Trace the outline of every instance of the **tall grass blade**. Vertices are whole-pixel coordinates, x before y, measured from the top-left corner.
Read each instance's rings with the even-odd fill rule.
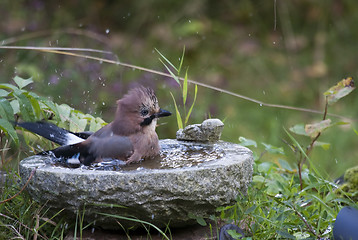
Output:
[[[181,116],[179,111],[174,97],[172,93],[170,92],[171,95],[174,102],[175,107],[176,111],[176,115],[178,127],[179,129],[183,129],[183,125]]]
[[[305,156],[314,172],[321,178],[323,178],[322,176],[315,167],[312,161],[311,160],[307,155],[305,151],[295,138],[284,128],[284,129],[286,133],[294,144],[298,147],[303,156]]]
[[[183,52],[180,60],[180,64],[178,70],[178,76],[180,74],[183,62],[185,53],[185,45],[183,48]]]
[[[186,125],[188,121],[194,106],[196,101],[197,95],[197,85],[195,85],[195,89],[193,102],[187,114],[185,121],[185,125]]]
[[[160,61],[165,67],[170,74],[173,79],[180,85],[178,86],[181,86],[178,76],[175,75],[170,69],[163,61],[162,59],[159,59]]]
[[[187,97],[188,87],[188,83],[187,79],[188,81],[187,74],[188,70],[187,68],[185,75],[183,83],[182,94],[183,98],[183,102],[184,108],[186,103]]]
[[[163,231],[153,224],[145,221],[133,218],[127,217],[116,215],[104,213],[97,212],[99,213],[96,213],[104,216],[111,217],[124,220],[136,222],[143,224],[149,225],[150,226],[157,230],[165,239],[170,240]]]
[[[179,70],[165,57],[159,50],[155,48],[156,52],[169,64],[172,68],[176,70],[176,72],[179,72]]]

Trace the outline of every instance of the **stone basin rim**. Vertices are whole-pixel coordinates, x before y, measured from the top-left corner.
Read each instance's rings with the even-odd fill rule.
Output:
[[[37,155],[31,156],[27,158],[20,162],[21,166],[25,168],[37,169],[36,171],[52,172],[57,173],[62,173],[78,175],[86,174],[97,175],[112,175],[135,174],[137,175],[151,173],[162,173],[194,171],[198,171],[204,169],[211,169],[213,170],[229,166],[238,162],[234,157],[235,154],[251,154],[251,150],[250,150],[245,147],[241,147],[234,143],[219,141],[219,143],[227,145],[222,150],[226,153],[223,157],[206,162],[201,163],[197,165],[188,167],[173,168],[155,169],[144,168],[137,170],[99,170],[89,169],[75,168],[71,168],[56,166],[51,166],[51,164],[44,162],[52,157],[48,156],[41,156]],[[194,144],[190,141],[181,141],[175,142],[175,139],[166,139],[164,140],[160,140],[160,144]],[[209,143],[193,142],[196,144],[201,145],[205,144],[210,145]],[[229,147],[232,146],[235,145],[235,150],[233,150]]]

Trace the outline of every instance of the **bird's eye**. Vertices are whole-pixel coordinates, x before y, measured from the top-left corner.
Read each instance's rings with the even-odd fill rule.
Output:
[[[142,109],[144,110],[140,110],[142,111],[140,112],[142,116],[144,116],[148,115],[149,111],[146,109]]]

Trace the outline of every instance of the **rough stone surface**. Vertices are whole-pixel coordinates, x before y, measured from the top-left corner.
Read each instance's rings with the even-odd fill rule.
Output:
[[[34,199],[51,207],[57,209],[65,208],[70,215],[75,216],[76,210],[85,208],[86,221],[96,221],[96,225],[108,229],[120,228],[114,218],[103,217],[102,213],[124,216],[129,216],[152,223],[160,227],[165,227],[170,221],[170,226],[178,227],[192,224],[195,220],[191,219],[188,215],[207,217],[214,213],[217,207],[233,204],[238,194],[246,192],[252,177],[252,166],[253,162],[252,153],[249,149],[236,144],[219,141],[215,144],[222,148],[225,153],[223,157],[191,167],[172,169],[141,169],[129,171],[105,171],[77,169],[72,169],[48,165],[49,157],[39,156],[33,156],[20,161],[20,174],[24,182],[27,180],[32,170],[37,169],[27,189]],[[184,144],[203,144],[205,143],[182,142],[168,139],[159,141],[162,147],[167,144],[172,146]],[[127,228],[138,224],[134,222],[128,222],[116,219]],[[125,206],[127,208],[121,208],[117,205]]]
[[[224,125],[222,121],[218,119],[206,119],[208,120],[204,120],[201,124],[197,124],[189,125],[183,129],[179,129],[176,134],[176,138],[179,140],[193,141],[208,142],[214,142],[219,140],[221,136],[221,135]]]

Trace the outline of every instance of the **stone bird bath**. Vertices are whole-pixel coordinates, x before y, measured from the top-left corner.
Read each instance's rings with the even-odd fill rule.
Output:
[[[192,224],[196,221],[191,216],[208,217],[214,213],[217,207],[233,204],[238,194],[245,194],[252,177],[252,171],[253,158],[250,150],[237,144],[220,141],[213,143],[207,143],[167,139],[160,141],[162,151],[161,158],[154,160],[146,160],[141,163],[123,167],[118,170],[108,169],[102,170],[90,168],[69,168],[54,165],[51,156],[33,156],[20,161],[20,175],[25,183],[35,167],[36,171],[27,188],[31,196],[37,201],[51,207],[55,210],[64,209],[68,216],[75,218],[77,211],[85,209],[85,222],[95,222],[95,225],[106,229],[116,229],[121,228],[117,221],[125,227],[137,226],[141,223],[104,216],[106,214],[124,216],[149,222],[159,227],[165,227],[169,222],[171,227],[179,227]]]

